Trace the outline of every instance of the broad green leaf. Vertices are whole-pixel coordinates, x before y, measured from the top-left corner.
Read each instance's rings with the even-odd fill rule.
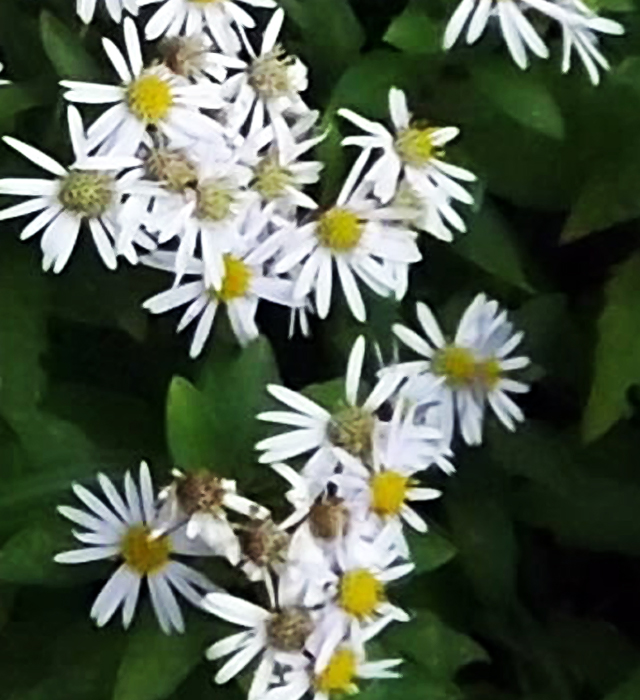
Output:
[[[345,379],[341,377],[321,383],[309,385],[303,389],[301,393],[314,401],[324,408],[329,411],[334,411],[337,405],[344,403],[345,399]]]
[[[561,242],[568,243],[580,239],[592,233],[604,230],[612,226],[640,216],[640,203],[637,194],[640,183],[640,141],[630,142],[622,152],[614,148],[606,157],[594,163],[594,167],[590,169],[590,174],[572,206],[570,215],[561,234]]]
[[[10,132],[13,128],[16,117],[21,113],[37,105],[41,104],[43,100],[34,86],[22,84],[12,84],[0,86],[0,129],[4,132]]]
[[[443,25],[432,18],[425,11],[417,2],[410,2],[402,14],[395,18],[389,27],[384,37],[385,41],[395,47],[410,54],[432,54],[439,53],[442,49]]]
[[[185,379],[178,377],[174,377],[169,388],[167,403],[167,438],[173,461],[177,467],[188,470],[195,470],[207,468],[216,469],[221,447],[217,444],[214,434],[214,424],[207,401],[201,392]]]
[[[532,291],[525,268],[525,261],[515,233],[508,225],[495,208],[485,203],[479,213],[469,221],[469,231],[465,234],[458,237],[454,245],[453,250],[496,277],[529,292]]]
[[[536,72],[524,72],[520,70],[509,61],[504,61],[501,57],[492,62],[486,61],[472,66],[472,74],[475,85],[493,104],[522,125],[555,139],[561,139],[564,134],[564,124],[561,112],[551,92]]]
[[[170,695],[204,657],[205,644],[212,638],[212,625],[208,619],[195,619],[189,620],[184,634],[165,635],[159,628],[155,619],[146,616],[132,631],[117,676],[113,700],[161,700]]]
[[[262,336],[243,349],[234,344],[217,343],[213,345],[205,361],[199,383],[211,420],[210,438],[218,456],[217,471],[233,478],[253,472],[262,474],[264,470],[256,464],[255,444],[264,436],[264,425],[255,418],[257,414],[274,406],[266,388],[269,383],[279,383],[279,374],[269,341]]]
[[[0,550],[0,581],[25,584],[57,585],[91,579],[95,573],[95,567],[56,564],[53,558],[59,552],[82,546],[71,538],[71,524],[52,513],[49,517],[30,524],[9,539]]]
[[[452,559],[456,554],[456,550],[453,544],[446,538],[442,535],[437,533],[433,528],[430,528],[427,533],[422,534],[418,533],[413,533],[409,535],[409,542],[412,558],[415,564],[415,573],[418,574],[434,570],[442,566]]]
[[[636,254],[617,268],[605,291],[605,304],[598,323],[598,339],[595,353],[593,382],[583,422],[583,430],[586,440],[592,440],[603,434],[629,410],[625,394],[633,384],[640,383],[640,295],[640,254]]]
[[[362,691],[360,696],[364,700],[386,700],[390,698],[402,698],[402,700],[466,700],[461,690],[452,682],[434,679],[423,673],[419,667],[405,662],[400,668],[402,675],[399,679],[382,679],[362,682]]]
[[[404,625],[391,627],[381,638],[381,644],[390,656],[401,655],[418,665],[419,671],[432,680],[451,681],[459,670],[470,663],[489,660],[487,654],[474,640],[451,628],[429,610],[421,609],[414,614],[412,620]]]
[[[67,25],[45,10],[40,16],[40,24],[43,46],[57,73],[62,78],[69,78],[79,80],[94,80],[100,76],[100,72],[92,57],[85,49],[79,36],[72,31]]]

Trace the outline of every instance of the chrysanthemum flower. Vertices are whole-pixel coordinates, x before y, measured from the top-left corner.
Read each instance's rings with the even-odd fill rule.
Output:
[[[287,113],[294,117],[306,112],[308,108],[299,94],[307,89],[308,84],[306,68],[298,58],[287,56],[282,46],[276,43],[284,20],[284,10],[278,9],[273,15],[263,34],[260,54],[256,55],[250,43],[246,42],[246,48],[250,55],[249,62],[233,57],[228,57],[225,62],[228,68],[240,71],[226,80],[222,86],[222,94],[231,104],[228,110],[228,128],[234,133],[238,132],[250,118],[252,132],[268,123],[273,126],[276,140],[281,147],[291,142],[292,138],[283,115]]]
[[[331,698],[351,696],[359,692],[357,681],[368,679],[392,679],[399,678],[401,674],[395,669],[402,663],[402,659],[391,659],[367,661],[363,646],[346,643],[339,645],[330,655],[319,656],[313,665],[302,668],[295,668],[286,673],[284,684],[273,688],[264,696],[264,700],[300,700],[306,693],[311,693],[313,700],[331,700]]]
[[[114,153],[127,155],[136,153],[148,127],[154,127],[170,139],[186,135],[207,142],[220,141],[222,128],[217,122],[201,113],[200,109],[221,109],[224,105],[218,87],[208,80],[193,84],[161,65],[144,68],[139,38],[134,21],[126,17],[123,24],[128,61],[110,39],[103,38],[103,46],[123,85],[111,85],[64,80],[59,84],[67,90],[64,97],[71,102],[97,104],[114,104],[89,128],[87,145],[90,151],[99,146],[102,153]]]
[[[203,609],[229,622],[240,625],[247,630],[216,642],[207,650],[206,655],[209,660],[215,660],[232,655],[215,676],[216,683],[223,684],[238,674],[256,657],[261,657],[248,693],[248,700],[260,700],[268,689],[276,665],[296,667],[306,664],[307,660],[303,652],[309,645],[316,647],[320,643],[315,632],[315,620],[318,614],[305,608],[285,587],[278,590],[278,609],[267,610],[247,601],[227,594],[215,593],[207,595],[203,601]]]
[[[497,17],[501,32],[515,63],[522,69],[528,68],[527,50],[542,58],[548,58],[549,50],[526,15],[528,11],[534,10],[558,22],[562,28],[564,48],[563,73],[569,69],[571,49],[575,49],[586,68],[593,83],[599,83],[598,63],[604,69],[608,69],[608,63],[597,48],[597,33],[616,35],[624,33],[624,28],[617,22],[599,17],[579,0],[463,0],[453,14],[446,28],[443,43],[445,49],[451,48],[468,24],[466,40],[469,44],[479,40],[492,18]]]
[[[400,376],[385,375],[376,385],[365,401],[361,403],[358,397],[365,351],[365,339],[361,335],[355,342],[348,360],[345,385],[345,403],[331,413],[303,395],[279,385],[270,385],[266,388],[272,396],[292,410],[286,411],[267,411],[256,416],[261,420],[294,427],[296,429],[262,440],[256,445],[256,449],[265,451],[258,460],[262,463],[280,462],[313,451],[303,471],[306,477],[316,484],[313,496],[317,496],[323,489],[338,463],[335,448],[340,447],[360,459],[369,460],[379,421],[374,413],[390,396],[399,382]],[[358,470],[366,474],[365,466],[361,466]]]
[[[227,509],[251,517],[267,517],[270,511],[236,492],[236,481],[218,477],[212,472],[205,470],[187,473],[173,470],[174,482],[160,492],[160,499],[164,505],[159,514],[157,529],[161,532],[167,531],[175,522],[186,523],[185,535],[191,540],[200,538],[211,548],[211,552],[225,557],[234,565],[238,565],[241,549],[239,540],[227,517]]]
[[[454,228],[462,232],[466,230],[461,218],[450,205],[451,199],[472,205],[474,199],[457,181],[474,182],[476,178],[474,173],[444,161],[444,146],[459,135],[458,127],[434,127],[414,120],[408,109],[405,93],[397,88],[391,88],[389,95],[389,110],[394,129],[393,134],[379,123],[370,121],[347,109],[340,109],[338,113],[368,133],[364,136],[350,136],[343,140],[343,145],[356,145],[367,151],[371,149],[381,149],[382,154],[365,174],[365,179],[372,183],[374,194],[384,203],[390,202],[403,182],[426,204],[431,207]],[[431,221],[418,219],[416,223],[422,223],[425,229],[438,237],[438,229],[431,225]]]
[[[510,430],[515,429],[516,422],[524,420],[521,409],[509,398],[508,393],[522,393],[528,391],[527,385],[507,377],[508,372],[526,367],[530,363],[527,357],[508,357],[522,341],[523,332],[514,333],[512,324],[506,320],[506,312],[500,312],[497,303],[479,294],[462,315],[453,342],[446,341],[430,309],[423,303],[417,303],[418,321],[426,335],[426,339],[403,325],[395,324],[392,331],[403,342],[426,359],[420,362],[407,363],[404,367],[409,375],[425,373],[437,377],[439,381],[438,399],[442,405],[442,432],[449,439],[453,434],[456,417],[464,440],[469,444],[479,444],[482,440],[482,427],[486,403],[490,405],[502,423]]]
[[[245,345],[259,336],[259,332],[255,320],[258,303],[262,299],[278,304],[291,307],[296,305],[292,293],[292,282],[264,273],[260,247],[246,253],[232,251],[223,255],[222,284],[216,289],[206,266],[201,261],[193,260],[187,266],[186,275],[195,275],[198,279],[178,285],[147,300],[142,306],[152,313],[159,314],[189,303],[189,305],[177,327],[178,333],[200,316],[190,349],[190,357],[196,357],[200,354],[211,331],[216,313],[220,306],[225,306],[231,325],[241,345]],[[175,264],[175,254],[168,254],[163,258],[147,259],[147,264],[173,271]]]
[[[255,27],[255,21],[240,5],[237,0],[137,0],[140,7],[159,2],[162,3],[145,27],[146,39],[153,40],[163,35],[174,36],[180,34],[185,27],[189,33],[208,29],[223,52],[232,55],[239,52],[241,45],[234,24],[242,30]],[[275,0],[238,0],[243,3],[252,7],[272,8],[276,6]]]
[[[73,487],[74,493],[83,503],[89,512],[66,506],[57,508],[61,515],[84,528],[86,532],[73,531],[76,539],[89,546],[59,554],[55,558],[56,562],[68,564],[82,563],[106,559],[121,561],[120,566],[105,585],[95,601],[90,614],[98,626],[102,626],[110,620],[118,608],[122,606],[122,619],[125,629],[133,619],[142,580],[146,580],[157,619],[163,631],[168,634],[173,630],[180,632],[184,631],[184,621],[173,589],[179,592],[194,605],[199,607],[203,594],[216,588],[204,575],[174,559],[174,555],[202,555],[211,553],[203,546],[199,547],[186,538],[183,525],[161,534],[154,533],[159,522],[152,482],[148,466],[143,462],[140,467],[139,489],[128,471],[125,477],[125,499],[121,496],[109,478],[101,474],[97,477],[108,504],[77,483]]]
[[[123,9],[133,15],[137,15],[138,9],[137,0],[105,0],[104,4],[113,21],[120,23],[122,18]],[[76,11],[83,23],[88,24],[93,20],[96,7],[97,0],[76,0]]]
[[[422,259],[415,241],[416,235],[405,226],[409,214],[407,210],[382,206],[372,197],[365,195],[357,185],[369,154],[364,150],[346,180],[334,206],[318,215],[313,221],[301,225],[283,242],[282,256],[275,268],[278,273],[288,272],[302,261],[302,267],[296,281],[294,295],[301,299],[314,291],[317,311],[320,318],[326,318],[330,309],[335,265],[340,283],[350,309],[355,318],[363,323],[366,319],[366,310],[356,277],[378,295],[387,296],[398,292],[395,276],[384,266],[386,262],[407,266]]]
[[[79,112],[73,107],[68,108],[69,131],[76,160],[68,170],[52,158],[31,146],[11,137],[3,137],[4,142],[52,175],[54,179],[6,178],[0,180],[0,194],[30,197],[27,201],[0,211],[0,221],[20,216],[40,212],[21,232],[21,240],[25,240],[45,229],[41,242],[43,257],[43,269],[59,273],[67,263],[75,246],[83,223],[88,225],[96,247],[105,265],[112,270],[116,268],[114,245],[121,233],[117,215],[124,194],[134,194],[140,186],[138,179],[120,177],[123,169],[137,166],[140,162],[133,157],[110,156],[90,157]]]

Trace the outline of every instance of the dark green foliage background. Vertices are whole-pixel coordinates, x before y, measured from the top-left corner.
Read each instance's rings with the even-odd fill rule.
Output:
[[[242,354],[221,322],[202,362],[188,362],[185,339],[174,337],[173,318],[148,319],[139,303],[168,283],[163,274],[123,265],[116,275],[103,270],[89,244],[81,245],[60,278],[41,274],[38,243],[20,244],[15,223],[0,224],[0,696],[16,700],[190,700],[212,696],[229,700],[242,697],[244,680],[215,689],[201,650],[229,628],[190,610],[186,636],[163,637],[144,604],[128,635],[114,623],[98,632],[87,616],[107,567],[57,567],[50,557],[71,544],[69,528],[55,515],[55,504],[71,501],[69,485],[74,478],[90,483],[97,470],[118,476],[145,457],[162,483],[171,466],[213,468],[237,480],[246,493],[283,512],[283,484],[255,462],[253,444],[266,431],[252,417],[269,403],[263,385],[278,380],[326,398],[335,397],[338,377],[354,337],[363,331],[390,353],[390,324],[400,317],[412,324],[415,299],[428,300],[451,326],[472,295],[483,289],[508,306],[527,335],[526,349],[535,360],[525,426],[512,436],[490,420],[483,449],[459,449],[458,474],[447,481],[445,498],[427,511],[433,532],[414,541],[418,572],[393,594],[416,618],[384,636],[375,652],[406,656],[404,680],[364,687],[364,700],[636,700],[640,699],[640,430],[637,417],[640,377],[640,19],[633,0],[602,0],[600,9],[626,23],[626,37],[604,42],[614,68],[595,90],[577,64],[569,76],[559,75],[559,40],[551,36],[552,58],[520,73],[494,37],[444,56],[438,45],[453,3],[437,0],[281,0],[289,14],[286,42],[311,66],[310,103],[324,110],[332,132],[320,151],[328,166],[318,195],[325,203],[334,195],[352,154],[340,151],[336,107],[349,106],[373,118],[385,117],[387,89],[393,84],[406,88],[415,112],[438,123],[461,125],[463,135],[448,156],[480,174],[475,210],[467,214],[470,232],[451,246],[423,237],[424,261],[413,269],[409,296],[401,305],[369,298],[370,323],[362,330],[339,303],[326,323],[315,324],[313,341],[286,341],[287,315],[270,308],[258,315],[265,336]],[[72,0],[4,0],[0,5],[0,56],[14,85],[0,89],[0,131],[21,137],[66,161],[70,155],[57,79],[111,77],[98,43],[102,32],[119,39],[117,28],[104,18],[85,30],[75,17]],[[254,595],[226,565],[210,560],[205,565],[214,580],[243,594]],[[26,175],[35,170],[1,146],[0,175]]]

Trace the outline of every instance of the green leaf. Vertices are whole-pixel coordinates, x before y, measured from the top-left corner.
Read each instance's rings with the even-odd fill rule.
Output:
[[[457,238],[453,250],[491,274],[507,282],[528,292],[532,291],[525,269],[525,262],[515,234],[495,208],[485,203],[481,210],[469,223],[469,232]]]
[[[408,537],[412,558],[415,564],[415,573],[418,574],[434,570],[442,566],[451,560],[456,554],[456,550],[453,544],[446,538],[442,535],[438,533],[431,527],[426,534],[410,533]]]
[[[618,267],[613,277],[607,285],[605,293],[606,302],[598,323],[598,339],[595,354],[593,383],[583,421],[583,432],[587,440],[592,440],[603,434],[628,411],[626,393],[633,384],[640,383],[640,295],[640,254],[636,254]]]
[[[167,438],[174,465],[187,470],[210,468],[214,469],[221,449],[214,438],[214,424],[207,401],[201,392],[185,379],[178,377],[174,377],[169,388],[167,403]]]
[[[416,1],[409,3],[404,12],[393,20],[384,37],[386,42],[403,51],[413,54],[434,54],[442,51],[442,42],[443,28],[442,23],[436,21],[428,15]]]
[[[264,435],[264,424],[255,419],[257,414],[273,406],[273,402],[266,390],[268,383],[279,383],[279,374],[269,341],[263,335],[243,349],[234,344],[215,343],[207,356],[199,383],[211,420],[210,440],[215,446],[218,459],[215,471],[235,479],[242,474],[249,477],[252,472],[264,474],[264,468],[257,468],[255,445]]]
[[[525,72],[521,71],[510,62],[498,58],[494,61],[487,61],[472,66],[472,74],[475,85],[493,104],[522,125],[555,139],[561,139],[564,134],[564,123],[561,112],[552,94],[539,75],[531,71]]]
[[[334,411],[337,405],[344,403],[345,399],[345,379],[341,377],[321,383],[308,385],[300,392],[324,408],[329,411]]]
[[[415,613],[411,622],[401,626],[395,626],[385,632],[381,642],[384,648],[394,655],[400,654],[418,665],[421,672],[431,680],[446,681],[453,680],[459,669],[471,663],[489,660],[486,652],[472,639],[446,625],[437,615],[426,609],[422,609]]]
[[[50,13],[44,10],[40,16],[40,26],[43,45],[46,53],[60,78],[69,78],[79,80],[93,80],[100,77],[100,71],[91,56],[85,49],[79,37],[65,24]]]
[[[383,679],[371,681],[363,685],[361,696],[364,700],[388,700],[388,698],[402,698],[402,700],[463,700],[462,691],[453,683],[431,678],[422,672],[416,665],[405,663],[401,666],[402,677],[395,679]]]
[[[630,142],[623,151],[613,150],[606,156],[593,164],[588,177],[572,206],[571,211],[561,235],[561,242],[566,243],[578,240],[592,233],[604,230],[612,226],[640,216],[640,202],[637,194],[640,183],[640,141]]]
[[[0,581],[13,583],[54,585],[71,583],[92,577],[95,570],[90,566],[82,571],[76,566],[57,564],[53,559],[56,554],[67,549],[75,548],[70,533],[70,525],[61,518],[52,513],[50,517],[31,524],[19,531],[8,540],[0,550]]]
[[[204,657],[204,646],[212,637],[210,621],[199,619],[189,620],[184,634],[165,635],[159,628],[156,621],[147,616],[132,630],[117,676],[113,700],[160,700],[170,695]]]

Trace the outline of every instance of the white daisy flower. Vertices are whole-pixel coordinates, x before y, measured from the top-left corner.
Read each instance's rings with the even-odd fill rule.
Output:
[[[155,613],[162,630],[168,634],[173,630],[184,632],[184,621],[173,588],[194,605],[200,607],[203,592],[215,590],[215,586],[202,574],[174,559],[174,555],[204,555],[208,551],[189,542],[184,535],[184,527],[177,527],[163,534],[153,534],[159,520],[150,472],[146,463],[141,462],[139,489],[128,471],[124,478],[125,498],[122,497],[109,478],[102,474],[97,477],[108,504],[77,483],[73,487],[74,493],[83,503],[89,512],[66,506],[57,508],[61,515],[84,528],[85,532],[73,531],[76,539],[88,546],[59,554],[55,558],[56,562],[68,564],[82,563],[108,559],[122,562],[98,595],[91,610],[91,616],[99,627],[105,625],[121,605],[123,626],[127,628],[133,619],[142,580],[146,579]]]
[[[507,377],[505,373],[526,367],[530,361],[525,357],[508,357],[522,341],[523,332],[513,333],[513,325],[506,320],[506,312],[500,312],[497,302],[488,300],[482,293],[476,297],[463,314],[452,342],[447,342],[429,308],[423,303],[417,303],[417,317],[427,339],[402,325],[395,324],[392,331],[402,341],[426,360],[397,366],[411,375],[425,373],[437,377],[439,381],[437,399],[442,404],[441,429],[447,440],[453,435],[456,418],[466,444],[480,444],[482,440],[482,428],[485,406],[487,402],[507,429],[513,430],[517,421],[524,419],[521,409],[509,398],[508,393],[522,393],[528,391],[527,385]]]
[[[229,78],[222,84],[222,94],[231,104],[228,110],[227,124],[231,132],[238,133],[248,120],[251,119],[251,132],[263,127],[267,122],[272,123],[276,138],[280,147],[293,140],[282,113],[299,115],[309,110],[299,94],[308,88],[307,69],[297,57],[287,56],[282,46],[276,43],[284,20],[284,10],[278,9],[273,15],[263,34],[260,54],[256,55],[250,43],[246,42],[246,48],[250,56],[249,62],[233,57],[227,57],[227,67],[241,71]]]
[[[551,2],[547,0],[463,0],[453,14],[446,28],[443,43],[445,50],[452,47],[468,23],[466,40],[470,45],[480,38],[490,20],[497,16],[501,31],[514,62],[523,70],[529,65],[527,50],[542,58],[548,58],[550,52],[525,14],[529,11],[535,10],[558,22],[562,26],[565,57],[563,61],[563,71],[568,70],[570,59],[566,57],[574,46],[595,85],[599,80],[598,71],[593,60],[605,69],[609,66],[596,47],[596,32],[611,34],[621,34],[624,30],[620,24],[611,20],[601,19],[579,0],[566,0]]]
[[[133,15],[137,15],[138,9],[137,0],[105,0],[105,6],[113,21],[120,23],[122,18],[123,11],[126,11]],[[83,23],[88,24],[93,20],[97,2],[97,0],[76,0],[76,11]]]
[[[253,7],[272,8],[276,6],[275,0],[137,0],[140,7],[160,2],[160,6],[144,28],[147,40],[153,40],[163,35],[174,36],[180,34],[186,28],[187,33],[209,30],[217,44],[224,53],[231,55],[237,54],[241,47],[237,31],[256,27],[255,20],[240,6],[239,2]]]
[[[223,255],[224,270],[220,287],[216,289],[207,268],[200,261],[194,260],[187,267],[187,275],[195,274],[198,279],[174,287],[147,300],[142,306],[153,314],[159,314],[189,303],[176,331],[181,331],[199,317],[189,354],[193,359],[200,354],[211,331],[217,310],[221,305],[225,306],[232,327],[241,345],[246,345],[260,335],[255,320],[258,303],[262,299],[286,306],[296,306],[292,294],[292,282],[263,273],[262,251],[258,248],[248,253],[229,252]],[[169,254],[164,258],[146,258],[146,264],[165,269],[172,269],[175,264],[175,254]]]
[[[354,504],[354,508],[364,510],[366,518],[373,519],[381,530],[389,522],[400,524],[401,520],[417,531],[423,533],[427,531],[427,523],[411,507],[410,502],[433,500],[441,496],[441,492],[434,489],[421,487],[415,475],[431,467],[435,460],[432,441],[433,432],[430,428],[416,425],[414,421],[414,409],[407,411],[403,401],[399,400],[396,404],[393,416],[385,435],[374,444],[371,472],[366,479],[351,478],[347,483],[347,498]],[[343,464],[348,464],[354,457],[341,450],[340,459]]]
[[[303,668],[295,668],[285,674],[285,684],[274,687],[266,693],[263,700],[300,700],[305,694],[310,693],[314,700],[329,700],[337,696],[342,697],[354,695],[360,692],[356,681],[368,679],[397,679],[402,675],[394,669],[402,663],[402,659],[394,659],[367,661],[365,655],[363,646],[344,642],[331,653],[318,656],[314,664]]]
[[[476,180],[475,175],[467,170],[443,160],[444,146],[459,135],[458,127],[431,127],[414,121],[408,109],[405,93],[397,88],[391,88],[389,94],[390,114],[394,129],[393,134],[379,123],[370,121],[347,109],[340,109],[338,113],[368,133],[364,136],[351,136],[343,140],[343,145],[356,145],[366,150],[379,149],[384,151],[365,175],[365,179],[373,184],[373,193],[384,203],[389,202],[397,192],[401,182],[406,182],[411,189],[436,212],[430,216],[438,216],[463,233],[466,229],[463,220],[450,205],[451,199],[470,205],[474,199],[457,181],[472,182]],[[418,218],[424,229],[437,236],[440,230],[428,218],[423,221]]]
[[[343,547],[337,549],[335,565],[327,566],[324,571],[319,566],[304,598],[305,604],[315,606],[325,602],[324,613],[329,636],[333,637],[336,643],[347,637],[357,643],[364,642],[393,621],[404,622],[409,620],[408,614],[389,600],[386,591],[387,584],[408,575],[414,568],[414,564],[403,558],[397,542],[397,528],[391,523],[383,528],[373,540],[361,538],[346,538]]]
[[[307,659],[303,652],[308,647],[323,648],[322,641],[315,632],[315,621],[317,614],[301,605],[299,600],[283,587],[278,590],[278,608],[267,610],[247,601],[227,594],[213,593],[205,597],[202,604],[205,610],[229,622],[243,626],[246,630],[216,642],[207,650],[206,655],[209,660],[216,660],[232,655],[215,676],[215,682],[221,684],[225,683],[242,671],[255,657],[261,657],[248,693],[248,700],[259,700],[266,693],[277,665],[297,667],[307,663]]]
[[[44,270],[59,273],[69,260],[84,222],[88,225],[97,250],[105,265],[111,270],[117,267],[114,245],[119,236],[118,214],[123,195],[134,193],[144,186],[136,177],[121,176],[121,170],[139,165],[137,158],[116,156],[89,157],[80,115],[74,107],[69,107],[68,114],[70,137],[76,160],[68,170],[52,158],[31,146],[11,137],[3,137],[4,142],[24,156],[53,175],[54,179],[8,178],[0,179],[0,194],[30,197],[27,201],[0,211],[0,221],[37,212],[37,216],[22,230],[20,238],[26,240],[45,229],[41,242]]]
[[[409,212],[402,209],[380,206],[375,199],[364,194],[356,185],[368,157],[368,151],[363,151],[346,180],[335,205],[318,216],[311,222],[300,225],[294,233],[283,241],[282,257],[275,267],[276,273],[290,272],[298,263],[304,262],[293,292],[298,299],[306,297],[313,289],[318,316],[323,319],[327,317],[330,309],[335,266],[346,299],[353,316],[362,323],[366,320],[366,311],[356,277],[378,295],[387,296],[398,291],[395,277],[384,265],[386,261],[407,266],[422,259],[415,241],[417,235],[404,226]]]
[[[269,514],[268,510],[247,498],[238,494],[235,481],[221,478],[206,470],[188,473],[173,470],[174,481],[170,486],[162,490],[159,496],[164,505],[160,512],[157,528],[159,532],[165,532],[177,522],[186,523],[185,534],[191,540],[200,538],[210,547],[213,553],[226,557],[233,566],[239,564],[241,551],[240,542],[232,526],[227,519],[226,510],[237,512],[249,517],[259,517],[266,518]]]
[[[113,42],[103,37],[103,47],[123,84],[111,85],[64,80],[59,83],[68,90],[63,97],[72,102],[94,104],[112,104],[89,129],[87,147],[91,150],[100,146],[101,153],[135,154],[147,129],[153,126],[170,139],[185,136],[216,143],[221,141],[222,125],[201,113],[199,109],[221,109],[224,105],[218,86],[207,80],[194,84],[174,74],[162,64],[144,68],[138,33],[134,21],[127,16],[123,23],[128,62]]]
[[[336,407],[333,414],[299,393],[278,385],[268,385],[267,389],[272,396],[292,410],[286,411],[268,411],[257,415],[259,420],[291,426],[295,429],[260,441],[255,448],[264,452],[258,460],[262,463],[280,462],[312,451],[302,473],[313,485],[311,493],[313,498],[319,495],[339,464],[334,448],[341,447],[351,454],[365,461],[370,459],[373,443],[381,425],[374,413],[391,395],[400,381],[400,375],[387,375],[381,378],[364,402],[359,402],[358,395],[365,351],[365,339],[361,335],[355,342],[349,357],[345,385],[345,403]],[[358,471],[367,474],[363,465]]]
[[[597,86],[600,81],[600,68],[607,71],[610,67],[609,63],[598,48],[598,33],[610,35],[620,35],[624,33],[624,27],[619,23],[613,20],[599,17],[589,8],[578,0],[567,0],[564,4],[569,11],[565,20],[560,22],[562,30],[563,46],[562,73],[566,73],[570,70],[572,53],[574,49],[585,68],[592,83]]]
[[[163,64],[169,68],[175,74],[195,81],[199,81],[208,78],[222,83],[227,76],[227,72],[224,61],[224,57],[217,53],[215,44],[205,32],[196,32],[185,36],[177,36],[167,37],[160,42],[159,48]]]

